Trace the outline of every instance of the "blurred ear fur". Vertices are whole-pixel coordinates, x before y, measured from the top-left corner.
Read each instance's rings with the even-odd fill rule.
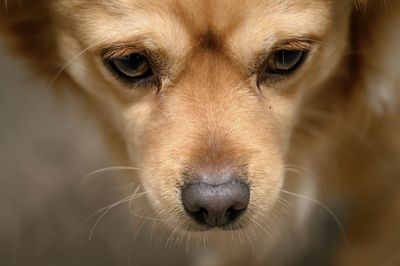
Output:
[[[56,38],[56,28],[52,14],[50,4],[53,0],[0,0],[0,41],[3,46],[27,62],[29,69],[35,74],[43,77],[50,81],[56,87],[55,94],[57,96],[66,89],[72,94],[78,96],[73,99],[82,101],[82,107],[89,113],[99,113],[101,108],[98,103],[76,84],[69,76],[66,71],[61,71],[65,63],[59,54],[58,45]],[[104,119],[100,121],[106,141],[110,142],[111,151],[119,161],[127,164],[127,157],[124,143],[118,134],[115,133],[114,127],[110,126],[108,119]],[[62,86],[61,91],[57,85],[66,84],[68,86]]]
[[[355,7],[358,8],[363,8],[367,5],[370,0],[356,0],[355,3]]]
[[[28,62],[31,70],[38,74],[43,74],[48,77],[54,76],[60,68],[60,59],[57,53],[57,44],[55,38],[53,25],[48,5],[49,1],[45,0],[7,0],[0,5],[0,37],[6,41],[5,46]]]

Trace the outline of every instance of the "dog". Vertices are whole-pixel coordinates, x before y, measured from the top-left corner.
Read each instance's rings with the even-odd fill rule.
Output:
[[[188,248],[188,262],[180,255],[171,259],[173,265],[318,265],[399,265],[400,233],[398,227],[400,221],[399,166],[400,144],[399,140],[400,6],[399,1],[267,0],[111,0],[26,0],[22,1],[7,1],[0,7],[0,30],[10,49],[28,62],[32,70],[48,79],[51,87],[67,84],[94,109],[93,115],[101,117],[106,138],[119,160],[129,167],[138,169],[132,179],[138,180],[151,210],[151,217],[160,221],[165,231],[165,242],[177,250]],[[324,229],[321,216],[333,222],[334,236],[319,239],[315,228]],[[325,244],[329,254],[324,262],[307,262],[303,257],[320,257],[318,246]],[[149,263],[166,266],[166,260]]]

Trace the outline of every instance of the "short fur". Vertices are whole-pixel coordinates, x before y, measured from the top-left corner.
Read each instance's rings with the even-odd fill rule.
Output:
[[[348,244],[341,240],[332,251],[335,255],[332,264],[341,266],[396,265],[400,248],[399,225],[400,219],[399,169],[400,147],[399,135],[400,37],[400,1],[308,0],[285,1],[259,0],[240,1],[236,0],[158,0],[23,0],[6,2],[0,9],[0,29],[10,48],[28,61],[32,69],[46,76],[54,86],[62,81],[68,82],[96,107],[96,114],[106,118],[105,130],[118,129],[108,136],[122,161],[143,169],[138,176],[157,217],[168,217],[165,227],[179,230],[187,237],[186,229],[197,228],[183,210],[179,190],[191,177],[193,172],[212,173],[228,168],[242,171],[251,189],[250,206],[239,222],[245,228],[228,233],[216,231],[192,233],[192,243],[207,236],[213,247],[215,237],[223,243],[214,247],[219,265],[232,265],[233,260],[239,265],[264,265],[276,257],[276,265],[283,265],[286,258],[284,248],[277,248],[279,242],[299,235],[303,226],[312,220],[312,207],[321,207],[312,197],[328,203],[341,203],[345,206],[341,218]],[[118,81],[102,63],[105,54],[123,54],[144,50],[156,56],[163,76],[159,85],[151,87],[132,87]],[[259,84],[256,78],[261,60],[273,49],[310,46],[310,56],[296,73],[283,81]],[[310,177],[310,173],[320,177],[328,188],[322,200],[318,181]],[[229,236],[243,243],[225,248]],[[252,245],[263,248],[247,252]],[[291,205],[289,213],[284,212],[286,204]],[[249,240],[240,240],[245,234]],[[313,239],[312,233],[305,238]],[[229,252],[236,247],[238,252]]]

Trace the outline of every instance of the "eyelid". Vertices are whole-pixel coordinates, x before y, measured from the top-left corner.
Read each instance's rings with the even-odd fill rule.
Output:
[[[279,47],[277,48],[287,45],[295,45],[293,46],[300,45],[304,45],[309,46],[315,43],[321,43],[323,39],[320,37],[316,35],[312,34],[306,34],[308,35],[296,36],[288,36],[284,38],[277,38],[277,40],[273,41],[273,45],[270,46],[275,47]]]
[[[295,50],[307,51],[311,50],[312,46],[310,43],[289,43],[287,44],[282,44],[278,46],[274,46],[269,52],[268,54],[270,55],[273,54],[278,51],[283,50],[290,50],[288,51]]]
[[[113,60],[114,59],[125,56],[129,56],[131,54],[136,53],[145,56],[149,58],[150,57],[146,51],[137,47],[133,46],[128,46],[124,45],[126,46],[115,46],[103,49],[101,55],[102,59],[105,61]]]
[[[282,50],[295,50],[310,51],[313,47],[313,42],[307,39],[288,39],[277,43],[270,48],[264,54],[264,60],[267,58],[271,56],[276,52]]]
[[[314,44],[320,42],[318,38],[308,36],[304,37],[288,38],[277,42],[271,47],[269,47],[259,52],[253,60],[255,60],[250,64],[249,73],[252,75],[259,73],[263,67],[265,63],[270,57],[274,55],[275,52],[282,50],[302,50],[309,53],[314,49]]]
[[[275,52],[281,50],[311,50],[316,43],[321,43],[323,39],[314,34],[307,34],[300,36],[289,36],[285,38],[278,38],[278,40],[266,40],[266,44],[269,43],[258,53],[257,60],[258,62],[262,62],[266,60],[268,56],[271,56]]]
[[[170,61],[166,52],[162,50],[153,50],[145,48],[143,45],[137,44],[129,44],[123,43],[121,44],[115,44],[111,46],[105,47],[101,50],[100,56],[104,62],[107,62],[124,56],[128,56],[135,53],[146,57],[153,70],[157,71],[161,75],[166,75],[168,66]]]

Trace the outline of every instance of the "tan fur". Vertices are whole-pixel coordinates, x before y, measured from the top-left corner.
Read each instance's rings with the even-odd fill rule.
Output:
[[[118,130],[111,138],[122,143],[119,154],[133,165],[145,170],[138,176],[149,195],[149,200],[158,215],[170,217],[166,226],[174,228],[178,225],[184,230],[195,226],[183,210],[179,190],[191,171],[207,173],[232,168],[239,172],[246,168],[246,176],[251,188],[249,209],[239,221],[244,227],[264,237],[253,237],[269,250],[248,255],[238,265],[248,265],[264,261],[284,232],[288,221],[299,215],[293,212],[289,215],[280,213],[284,206],[279,197],[287,198],[295,208],[305,205],[303,200],[282,194],[282,189],[301,192],[308,173],[303,173],[304,178],[291,175],[288,165],[304,167],[320,176],[329,187],[326,196],[330,202],[344,201],[348,209],[344,217],[345,232],[349,238],[349,248],[339,245],[335,262],[339,265],[394,265],[399,247],[399,230],[393,221],[398,221],[399,195],[395,188],[400,170],[397,165],[400,151],[398,118],[400,55],[398,51],[400,20],[400,5],[395,1],[361,1],[305,0],[287,1],[253,0],[249,1],[229,0],[193,0],[189,1],[169,0],[52,0],[12,1],[0,8],[1,29],[11,48],[27,59],[35,69],[48,76],[53,85],[65,79],[90,97],[108,122],[107,126]],[[113,77],[102,62],[102,57],[120,55],[143,50],[156,54],[163,67],[163,79],[158,86],[146,88],[128,88]],[[257,85],[256,73],[265,55],[275,50],[310,47],[311,53],[304,65],[292,76],[280,82]],[[273,226],[273,240],[264,230]],[[384,226],[393,228],[397,235],[392,235]],[[227,236],[215,231],[219,239]],[[223,263],[230,263],[228,259],[222,255]],[[376,226],[383,229],[375,233]]]

